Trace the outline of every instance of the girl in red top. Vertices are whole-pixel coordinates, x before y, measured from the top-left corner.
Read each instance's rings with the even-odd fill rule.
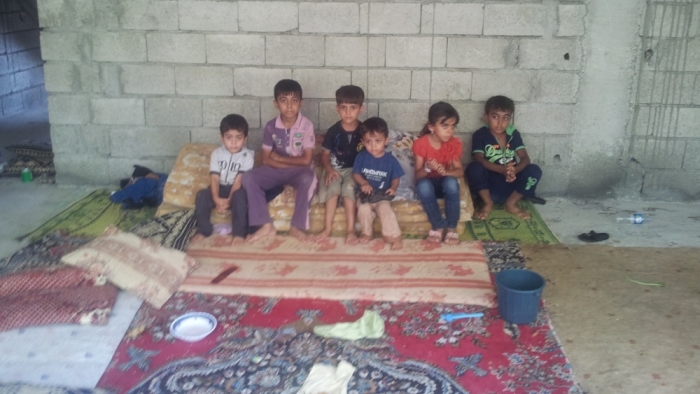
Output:
[[[428,115],[428,122],[424,127],[421,133],[421,137],[414,142],[413,149],[415,157],[416,190],[419,198],[429,219],[432,228],[428,236],[427,241],[436,243],[459,244],[459,238],[456,228],[460,213],[460,186],[457,179],[463,174],[461,159],[463,149],[461,140],[454,137],[455,128],[459,121],[459,115],[453,106],[444,102],[437,102],[430,107]],[[437,201],[438,198],[444,198],[445,206],[444,218]]]

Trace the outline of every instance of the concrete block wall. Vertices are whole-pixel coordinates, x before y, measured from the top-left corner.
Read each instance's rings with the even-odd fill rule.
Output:
[[[629,165],[628,186],[634,190],[639,189],[643,195],[668,198],[691,198],[700,194],[700,162],[697,157],[700,144],[700,131],[698,127],[700,120],[700,1],[670,2],[653,0],[649,2],[642,34],[640,65],[633,98],[635,109],[629,137],[629,151],[626,157]]]
[[[218,123],[226,113],[241,112],[251,124],[250,146],[258,149],[264,123],[277,114],[272,104],[272,87],[282,77],[299,80],[305,90],[303,112],[322,133],[338,119],[334,106],[334,92],[339,86],[352,83],[364,87],[367,99],[365,116],[381,116],[395,129],[416,132],[423,128],[430,103],[445,99],[461,111],[459,134],[465,144],[465,162],[469,160],[471,133],[479,127],[484,100],[493,95],[504,94],[516,100],[515,121],[535,162],[545,167],[545,178],[540,187],[543,192],[564,192],[571,151],[572,124],[585,57],[583,46],[585,1],[466,1],[450,3],[439,1],[351,1],[39,0],[39,12],[51,125],[59,182],[109,184],[129,174],[133,163],[147,163],[159,171],[169,171],[183,142],[218,142]]]
[[[35,15],[27,10],[21,9],[16,2],[3,2],[0,8],[0,117],[11,116],[32,109],[46,106],[46,92],[44,88],[44,75],[41,67],[43,63],[40,50],[38,22]],[[29,2],[28,7],[36,7],[35,3]]]

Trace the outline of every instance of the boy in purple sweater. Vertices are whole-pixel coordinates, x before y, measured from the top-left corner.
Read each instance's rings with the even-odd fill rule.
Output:
[[[296,191],[295,208],[291,223],[290,235],[305,241],[308,236],[306,232],[309,226],[309,206],[317,183],[317,179],[312,169],[312,153],[315,146],[315,136],[312,122],[299,113],[302,103],[302,89],[299,83],[292,80],[286,79],[278,82],[274,88],[274,104],[281,114],[267,123],[264,130],[262,148],[262,166],[247,172],[243,175],[242,184],[247,193],[249,212],[249,226],[261,226],[257,231],[247,237],[247,242],[253,242],[259,239],[276,234],[268,209],[265,192],[280,186],[290,184]]]

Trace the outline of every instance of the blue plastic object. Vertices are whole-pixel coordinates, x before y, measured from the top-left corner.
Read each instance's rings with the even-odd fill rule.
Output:
[[[496,276],[498,307],[501,317],[508,322],[515,324],[529,324],[535,320],[540,309],[541,299],[542,292],[545,286],[545,281],[542,276],[532,271],[512,269],[500,271]]]
[[[445,320],[444,321],[449,323],[455,320],[466,318],[474,318],[483,317],[484,313],[482,312],[477,312],[475,313],[446,313],[441,315],[441,320]]]

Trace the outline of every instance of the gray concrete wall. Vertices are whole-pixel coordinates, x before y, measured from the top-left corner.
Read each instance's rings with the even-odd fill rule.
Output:
[[[15,115],[24,111],[46,106],[46,92],[44,88],[44,77],[42,67],[43,62],[41,57],[39,39],[40,34],[36,12],[36,1],[26,1],[22,8],[17,1],[3,1],[0,5],[0,117]]]
[[[305,94],[303,113],[322,131],[337,120],[333,98],[336,87],[351,83],[364,87],[367,96],[367,116],[380,115],[395,129],[418,132],[426,120],[428,105],[441,99],[453,103],[463,117],[458,130],[466,146],[464,160],[468,162],[471,133],[480,126],[483,103],[491,95],[506,94],[516,101],[515,125],[523,132],[530,156],[544,168],[545,176],[540,186],[541,193],[599,194],[628,183],[623,158],[628,149],[639,44],[645,2],[641,0],[538,1],[341,1],[251,1],[39,0],[39,9],[49,106],[59,183],[113,183],[130,172],[131,163],[141,163],[168,172],[183,142],[217,142],[217,123],[227,112],[243,113],[251,125],[250,146],[256,148],[260,145],[261,126],[275,115],[271,89],[279,78],[300,80]],[[598,143],[587,142],[602,135]]]

